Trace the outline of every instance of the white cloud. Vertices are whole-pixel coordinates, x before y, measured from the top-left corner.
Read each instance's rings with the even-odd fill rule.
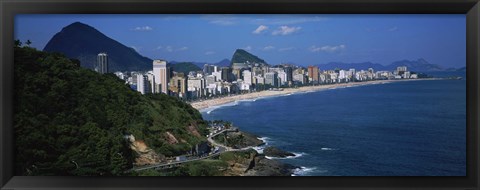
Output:
[[[237,18],[231,15],[205,15],[201,18],[208,21],[208,23],[223,26],[227,26],[234,25]]]
[[[264,51],[269,51],[275,49],[275,47],[273,46],[267,46],[261,49]]]
[[[186,46],[179,48],[178,47],[177,51],[184,51],[188,50],[188,47],[184,47]]]
[[[320,47],[312,46],[308,49],[312,52],[322,52],[333,53],[344,50],[345,48],[346,50],[346,45],[341,44],[343,45],[332,46],[328,46],[330,45]]]
[[[287,47],[285,48],[281,48],[277,50],[281,52],[293,50],[296,48],[292,47]]]
[[[226,26],[233,25],[234,23],[233,21],[229,20],[214,20],[209,22],[209,23],[213,24]]]
[[[251,33],[255,34],[260,34],[269,28],[267,27],[269,26],[261,25],[260,25],[258,28]]]
[[[253,48],[251,46],[247,46],[247,47],[242,48],[247,51],[251,51]]]
[[[149,31],[153,30],[153,28],[149,26],[138,26],[140,27],[136,27],[132,30],[137,31]]]
[[[212,51],[208,51],[204,53],[206,54],[204,55],[212,55],[216,53],[217,52]]]
[[[278,29],[272,32],[272,35],[288,35],[296,32],[302,29],[300,28],[302,27],[292,27],[284,26],[280,26]]]
[[[166,46],[165,49],[165,51],[169,52],[173,52],[174,50],[175,49],[171,46]]]
[[[388,29],[389,32],[393,32],[398,30],[398,27],[396,26],[393,27]]]
[[[189,49],[189,48],[185,46],[178,48],[177,48],[173,46],[167,45],[169,46],[157,46],[154,50],[166,51],[167,52],[172,52],[185,51]]]

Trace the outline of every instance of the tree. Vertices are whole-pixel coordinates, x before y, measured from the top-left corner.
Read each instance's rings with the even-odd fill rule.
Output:
[[[18,38],[16,41],[15,39],[14,45],[15,43],[15,47],[19,47],[23,44],[22,43]]]
[[[25,43],[29,48],[32,43],[30,40],[29,40],[28,39]]]
[[[106,176],[115,175],[131,175],[126,173],[137,156],[130,148],[130,142],[124,137],[131,134],[161,155],[172,156],[184,154],[194,145],[206,140],[207,125],[198,111],[189,105],[177,99],[164,94],[144,95],[132,90],[113,74],[102,75],[93,71],[79,67],[79,60],[72,60],[60,54],[38,51],[26,46],[14,48],[15,73],[14,125],[16,141],[16,175],[102,175]],[[178,143],[170,144],[164,139],[166,132],[170,132],[174,137],[180,140]],[[187,126],[194,126],[202,136],[194,136]],[[16,46],[21,46],[21,41],[15,40]]]

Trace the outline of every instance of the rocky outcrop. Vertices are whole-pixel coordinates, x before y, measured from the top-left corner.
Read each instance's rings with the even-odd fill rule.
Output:
[[[263,150],[263,154],[266,156],[272,157],[283,158],[291,156],[295,156],[295,154],[282,150],[279,149],[275,147],[271,146],[268,147],[267,147]]]
[[[225,134],[227,134],[227,138],[229,142],[227,145],[233,147],[231,148],[239,149],[248,147],[252,147],[259,146],[264,144],[264,142],[258,139],[258,136],[241,131],[236,131],[238,132],[229,132]]]
[[[224,171],[224,175],[227,176],[241,176],[245,174],[248,170],[253,168],[254,166],[254,160],[257,154],[255,151],[250,151],[248,152],[241,152],[233,153],[233,159],[229,160],[226,161],[228,165],[228,168]]]
[[[294,169],[299,168],[289,164],[283,163],[277,160],[274,160],[266,159],[264,155],[257,155],[254,160],[255,164],[253,168],[244,173],[245,176],[290,176],[294,173]]]
[[[153,164],[164,161],[166,160],[165,156],[160,154],[155,153],[154,151],[147,146],[144,142],[140,140],[136,140],[134,136],[130,135],[126,137],[129,140],[130,144],[130,148],[138,155],[135,159],[134,164],[136,166],[140,166]]]
[[[165,138],[168,143],[171,144],[177,144],[179,142],[175,136],[171,133],[170,132],[166,132],[165,134]]]
[[[241,131],[243,132],[241,132],[245,138],[245,145],[248,146],[259,146],[264,144],[265,143],[261,140],[259,140],[259,136],[256,136],[256,135]]]
[[[227,161],[229,167],[224,171],[224,175],[229,176],[291,176],[297,167],[274,160],[267,159],[263,154],[258,154],[255,150],[251,150],[247,152],[238,152],[234,153],[235,157],[234,159]]]
[[[197,137],[201,137],[201,135],[198,131],[196,127],[192,125],[191,125],[187,127],[188,132],[193,135]]]

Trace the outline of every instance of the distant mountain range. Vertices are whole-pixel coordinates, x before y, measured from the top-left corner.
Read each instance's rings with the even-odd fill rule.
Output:
[[[331,63],[316,65],[322,70],[331,70],[339,68],[344,69],[348,69],[352,68],[358,70],[367,70],[368,68],[372,68],[375,70],[386,70],[390,71],[395,69],[400,66],[407,66],[408,70],[413,71],[421,72],[442,71],[446,71],[446,69],[438,65],[429,63],[429,62],[422,58],[416,60],[403,60],[394,62],[388,65],[383,65],[376,63],[369,62],[355,63],[329,62]]]
[[[52,37],[43,50],[47,52],[59,52],[64,54],[68,57],[80,60],[82,67],[93,69],[96,62],[98,53],[104,52],[108,54],[109,58],[109,70],[113,72],[116,71],[131,71],[152,70],[152,62],[154,61],[141,55],[132,48],[126,46],[107,36],[90,26],[79,22],[75,22],[65,27],[59,32]]]
[[[52,37],[45,47],[43,51],[52,52],[59,52],[64,54],[68,57],[80,60],[82,67],[93,69],[97,58],[98,53],[105,52],[109,55],[109,69],[111,72],[120,71],[143,71],[152,70],[152,64],[153,60],[141,55],[132,48],[128,47],[113,39],[112,39],[90,26],[79,22],[75,22],[65,27],[59,32]],[[322,70],[332,70],[337,68],[346,69],[353,68],[357,70],[372,68],[376,70],[393,70],[400,66],[407,66],[408,70],[420,72],[443,71],[454,71],[463,69],[447,68],[447,69],[435,64],[432,64],[421,58],[417,60],[403,60],[394,62],[388,65],[384,65],[370,62],[354,63],[331,62],[326,64],[321,64],[317,65]],[[169,61],[169,65],[173,67],[175,71],[188,74],[189,71],[196,71],[201,70],[206,63],[223,67],[231,66],[232,63],[242,63],[247,62],[254,63],[258,63],[262,66],[267,65],[266,61],[242,49],[237,49],[233,54],[231,60],[224,59],[216,63],[175,61]]]

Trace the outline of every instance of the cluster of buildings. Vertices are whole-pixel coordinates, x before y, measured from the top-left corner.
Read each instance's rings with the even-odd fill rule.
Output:
[[[192,71],[187,74],[173,71],[164,60],[154,60],[152,64],[152,70],[145,72],[132,72],[128,73],[116,72],[117,76],[136,88],[135,89],[143,94],[154,93],[162,93],[177,97],[186,100],[192,100],[210,98],[212,97],[266,90],[275,90],[280,88],[327,84],[369,81],[373,80],[412,79],[418,78],[418,75],[407,70],[407,66],[402,66],[393,71],[375,71],[371,67],[367,70],[362,70],[350,69],[320,70],[318,66],[309,66],[306,68],[293,65],[282,65],[270,66],[264,63],[234,63],[229,67],[221,67],[214,65],[205,64],[202,71]],[[103,73],[104,71],[108,72],[108,59],[103,59],[107,56],[104,52],[97,55],[99,68],[97,72]],[[107,63],[105,67],[103,63]]]

